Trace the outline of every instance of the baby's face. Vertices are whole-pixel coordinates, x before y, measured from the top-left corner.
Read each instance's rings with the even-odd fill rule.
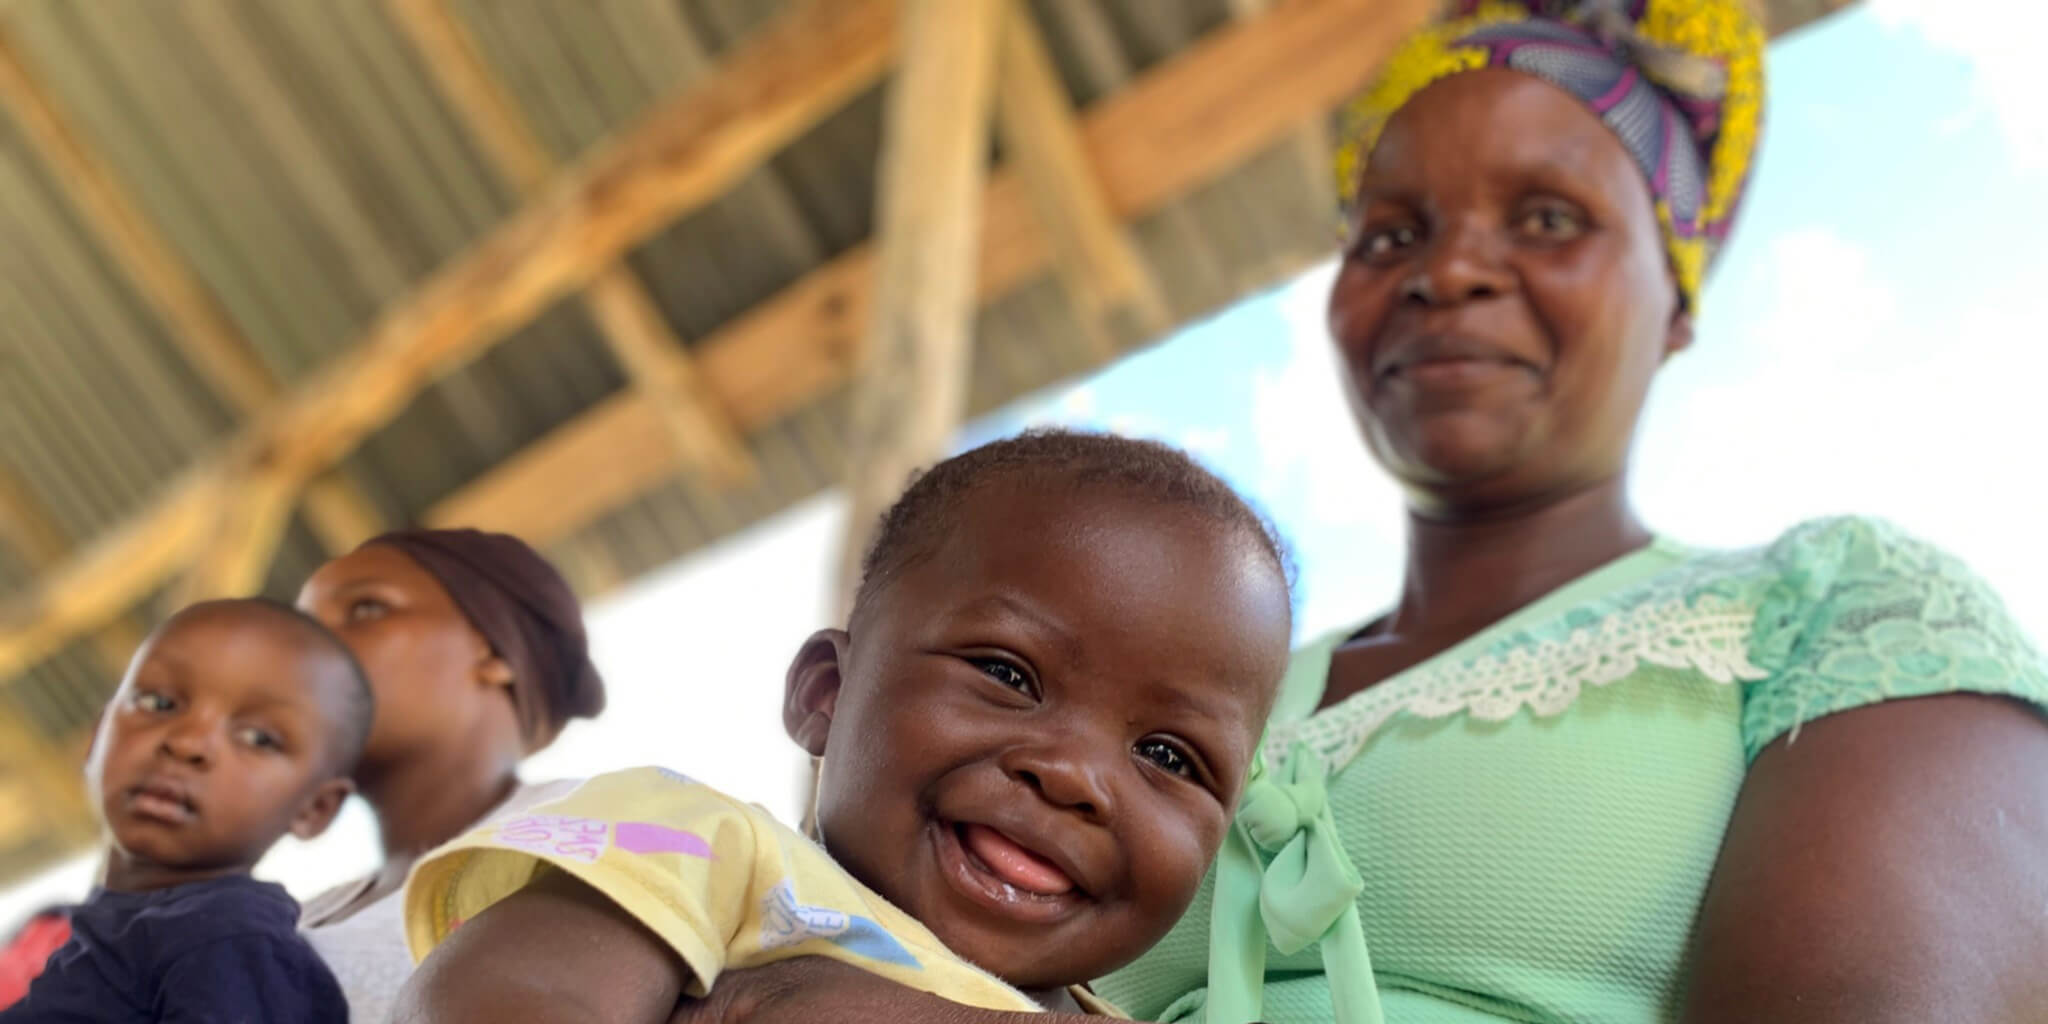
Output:
[[[164,867],[202,871],[247,866],[291,827],[316,787],[336,777],[334,716],[347,714],[348,665],[334,652],[322,648],[272,612],[214,605],[179,614],[145,644],[103,715],[86,773],[115,846],[127,857]]]
[[[856,876],[931,928],[954,951],[1024,989],[1081,982],[1101,975],[1150,948],[1184,912],[1225,834],[1289,651],[1288,593],[1281,573],[1251,538],[1196,511],[1119,496],[995,483],[968,496],[957,528],[932,557],[906,567],[856,622],[840,653],[819,801],[820,826],[830,853]]]

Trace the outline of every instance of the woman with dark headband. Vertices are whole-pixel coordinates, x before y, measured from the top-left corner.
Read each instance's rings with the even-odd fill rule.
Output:
[[[1467,1],[1406,43],[1355,107],[1342,165],[1348,236],[1328,315],[1345,390],[1371,453],[1404,488],[1411,522],[1404,584],[1392,611],[1300,650],[1267,734],[1266,771],[1242,799],[1235,833],[1204,891],[1172,935],[1096,989],[1139,1019],[1427,1024],[1653,1022],[2018,1024],[2048,1020],[2048,666],[1988,589],[1952,557],[1871,519],[1805,523],[1755,551],[1708,552],[1653,533],[1629,505],[1626,474],[1640,412],[1659,367],[1691,343],[1705,274],[1734,220],[1759,136],[1764,39],[1741,0]],[[812,961],[728,979],[676,1021],[984,1021]],[[1843,439],[1786,437],[1817,452]]]
[[[571,588],[545,559],[515,537],[472,530],[410,530],[378,537],[316,571],[299,594],[298,606],[338,632],[367,670],[378,711],[355,781],[377,816],[385,859],[378,871],[308,902],[300,925],[341,982],[355,1022],[387,1021],[392,1000],[413,969],[400,924],[399,889],[417,857],[461,833],[489,813],[542,802],[562,787],[523,785],[516,774],[520,760],[546,747],[572,718],[596,716],[604,706],[604,687],[589,659],[581,608]]]

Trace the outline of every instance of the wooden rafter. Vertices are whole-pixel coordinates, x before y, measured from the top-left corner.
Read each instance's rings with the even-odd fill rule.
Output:
[[[91,146],[34,73],[17,46],[0,25],[0,99],[17,121],[105,252],[120,266],[142,295],[163,318],[169,336],[202,377],[229,407],[246,417],[277,397],[280,384],[221,306],[139,207],[111,168]],[[307,495],[310,516],[331,550],[344,549],[376,532],[375,506],[344,478],[332,475],[314,484]],[[258,554],[267,562],[269,550]]]
[[[359,343],[264,411],[219,453],[188,470],[162,489],[149,507],[47,576],[33,592],[0,612],[0,678],[12,677],[84,630],[100,625],[136,601],[192,557],[216,521],[215,502],[232,497],[233,471],[258,464],[288,485],[302,481],[332,465],[401,411],[425,385],[480,355],[661,227],[718,197],[792,139],[879,78],[896,46],[893,0],[811,0],[735,48],[702,85],[656,107],[631,130],[587,158],[539,197],[377,320]]]
[[[1434,0],[1297,0],[1259,18],[1226,27],[1085,112],[1080,125],[1088,159],[1119,222],[1128,224],[1159,210],[1282,140],[1300,123],[1323,115],[1363,82],[1400,32],[1421,19]],[[762,428],[848,382],[869,320],[877,255],[864,244],[820,267],[698,344],[699,360],[707,383],[745,429]],[[437,524],[478,523],[548,544],[667,481],[674,467],[653,448],[660,429],[653,412],[634,394],[605,400],[430,509],[426,520]],[[981,250],[976,277],[980,301],[988,303],[1012,292],[1049,267],[1051,248],[1018,174],[1008,170],[990,180],[981,214]]]
[[[582,302],[633,385],[662,415],[671,448],[685,463],[727,483],[751,480],[758,471],[739,431],[704,388],[694,364],[646,288],[623,263],[604,267],[589,283]],[[481,52],[469,30],[442,0],[388,0],[386,7],[419,52],[434,81],[499,172],[518,190],[529,197],[546,187],[558,171],[557,163]]]
[[[1296,161],[1303,171],[1303,183],[1308,195],[1316,198],[1325,205],[1335,207],[1336,191],[1333,172],[1334,150],[1328,118],[1318,117],[1305,121],[1296,129],[1291,141]],[[1232,16],[1240,20],[1262,16],[1270,11],[1276,0],[1228,0]]]
[[[847,489],[850,509],[837,578],[842,607],[849,605],[872,523],[892,503],[914,470],[943,454],[964,414],[976,299],[975,261],[981,224],[999,43],[1009,0],[904,0],[903,52],[886,101],[877,202],[877,266],[866,340],[856,372],[848,437]]]
[[[1123,222],[1115,214],[1087,154],[1077,116],[1037,28],[1022,0],[1005,0],[998,102],[1001,135],[1008,158],[1017,168],[1052,250],[1054,263],[1102,360],[1139,341],[1165,333],[1172,319],[1161,288]]]

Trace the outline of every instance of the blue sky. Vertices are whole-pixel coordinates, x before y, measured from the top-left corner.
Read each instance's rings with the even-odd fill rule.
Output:
[[[1686,542],[1716,545],[1758,544],[1809,516],[1851,512],[1884,516],[1961,555],[1994,583],[2036,638],[2048,639],[2048,455],[2042,452],[2048,385],[2048,116],[2033,47],[2048,36],[2048,7],[2031,0],[1875,0],[1774,48],[1766,142],[1743,222],[1706,294],[1699,341],[1661,374],[1638,451],[1635,496],[1654,527]],[[1399,498],[1364,455],[1336,389],[1322,323],[1327,267],[1233,308],[1091,378],[1032,398],[967,429],[963,445],[1044,421],[1089,425],[1164,438],[1193,449],[1273,515],[1297,551],[1301,631],[1313,634],[1373,615],[1395,592],[1402,531]],[[793,817],[804,765],[779,728],[780,683],[789,653],[827,614],[826,582],[844,517],[840,500],[826,495],[642,581],[589,609],[594,650],[613,693],[604,719],[576,725],[527,768],[528,779],[578,776],[636,763],[665,763]],[[374,860],[374,823],[353,804],[323,841],[283,844],[263,869],[303,894],[366,869]],[[0,896],[0,929],[30,904],[84,893],[91,863],[81,860]]]

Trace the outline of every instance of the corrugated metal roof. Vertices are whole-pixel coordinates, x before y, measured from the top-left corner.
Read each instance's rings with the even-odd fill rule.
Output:
[[[516,191],[492,169],[381,4],[215,0],[192,4],[125,3],[113,18],[102,5],[22,0],[0,10],[8,31],[50,93],[281,381],[289,383],[345,351],[381,310],[516,209]],[[0,118],[0,471],[17,476],[73,543],[83,543],[143,508],[155,489],[230,432],[237,416],[189,365],[161,320],[83,223],[17,125]],[[827,118],[728,194],[652,237],[626,260],[685,343],[701,338],[869,236],[882,112],[878,89]],[[567,162],[709,69],[711,59],[784,5],[756,0],[448,0],[553,154]],[[407,520],[624,386],[626,377],[573,299],[548,311],[471,365],[435,384],[341,467],[392,522]],[[551,546],[573,580],[594,592],[661,565],[838,481],[846,396],[837,392],[748,438],[762,471],[757,484],[726,492],[680,477]],[[1301,183],[1307,170],[1283,147],[1144,221],[1135,231],[1180,320],[1213,310],[1319,255],[1328,239],[1328,214]],[[1229,18],[1224,0],[1031,0],[1068,89],[1084,104],[1104,96]],[[969,401],[982,412],[1097,363],[1064,293],[1050,278],[1000,300],[981,314]],[[112,683],[106,653],[81,640],[16,684],[11,698],[42,735],[64,741],[88,725]],[[326,553],[302,523],[293,525],[270,573],[268,591],[286,598]],[[0,544],[0,591],[21,592],[38,567]]]

